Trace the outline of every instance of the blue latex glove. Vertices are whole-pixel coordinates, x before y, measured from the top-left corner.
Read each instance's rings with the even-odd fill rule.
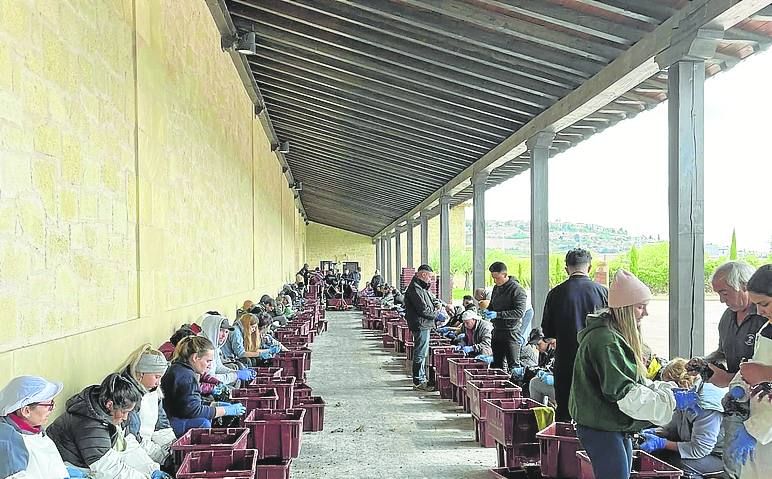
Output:
[[[745,465],[748,459],[755,462],[755,457],[756,439],[749,434],[744,424],[739,427],[728,448],[724,452],[724,454],[728,454],[731,461],[735,463],[741,463]]]
[[[445,336],[448,338],[452,339],[456,339],[457,337],[455,332],[451,331],[450,331],[445,334]]]
[[[493,359],[494,358],[490,355],[479,355],[474,358],[481,361],[482,361],[489,365],[492,363]]]
[[[642,434],[646,441],[639,448],[644,451],[649,453],[653,452],[657,450],[664,449],[666,445],[666,439],[651,433],[644,433]]]
[[[273,357],[270,351],[267,351],[260,353],[259,358],[263,360],[267,360],[272,358]]]
[[[441,328],[437,328],[437,332],[440,334],[445,334],[449,332],[449,327],[439,327]]]
[[[512,375],[518,379],[523,377],[525,371],[525,367],[516,367],[512,369]]]
[[[542,381],[547,385],[550,386],[554,386],[554,375],[549,373],[545,373],[542,377]]]
[[[83,478],[87,478],[87,474],[79,469],[71,466],[66,466],[67,471],[69,475],[69,479]]]
[[[272,354],[276,354],[282,351],[280,344],[274,344],[276,345],[272,345],[269,349],[269,352]]]
[[[174,479],[170,475],[162,471],[158,470],[155,470],[151,475],[151,479]]]
[[[458,340],[462,340],[465,339],[466,335],[465,333],[462,333],[456,336],[457,341]]]
[[[224,384],[220,383],[213,388],[212,393],[214,395],[219,395],[226,391],[226,387]]]
[[[698,414],[702,411],[699,405],[699,397],[695,389],[672,389],[676,403],[676,408],[680,410],[688,410]]]
[[[656,428],[645,428],[647,429],[643,429],[640,434],[642,435],[649,434],[655,434]]]
[[[246,410],[245,406],[239,403],[235,403],[228,406],[224,407],[225,412],[225,416],[240,416],[245,414]]]
[[[737,385],[731,388],[729,392],[730,397],[735,400],[738,400],[744,397],[746,393],[742,386]]]
[[[463,345],[462,350],[465,354],[469,354],[473,352],[474,350],[473,346],[464,346]]]
[[[488,310],[486,310],[485,313],[485,317],[490,320],[497,318],[497,312]]]
[[[252,380],[256,377],[256,373],[254,370],[250,369],[240,369],[242,370],[237,370],[236,373],[238,379],[243,381]]]
[[[463,347],[462,345],[457,345],[455,346],[454,347],[454,351],[459,352],[461,352]]]
[[[444,323],[447,319],[447,317],[443,311],[439,311],[437,315],[436,321],[440,323]]]

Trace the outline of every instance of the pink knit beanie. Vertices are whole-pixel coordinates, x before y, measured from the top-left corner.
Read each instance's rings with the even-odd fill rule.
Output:
[[[624,270],[620,269],[616,273],[613,281],[609,289],[608,300],[609,307],[616,308],[620,308],[646,302],[652,298],[652,294],[649,288],[634,275]]]

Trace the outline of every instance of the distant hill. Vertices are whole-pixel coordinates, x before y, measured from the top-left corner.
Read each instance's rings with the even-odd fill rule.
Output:
[[[550,251],[564,251],[579,246],[600,254],[614,254],[628,251],[633,244],[638,246],[659,241],[663,239],[655,236],[632,236],[623,228],[612,228],[594,224],[562,222],[551,222],[550,227]],[[517,254],[527,255],[530,251],[530,223],[526,221],[512,220],[514,221],[486,221],[486,249],[500,249]],[[472,225],[471,221],[466,221],[466,227],[467,239],[466,243],[469,248],[472,244],[471,237]]]

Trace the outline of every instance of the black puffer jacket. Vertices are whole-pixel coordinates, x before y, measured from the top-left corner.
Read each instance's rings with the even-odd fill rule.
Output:
[[[519,328],[526,309],[527,294],[520,284],[514,277],[510,276],[508,281],[500,286],[494,286],[488,310],[497,312],[497,317],[491,321],[495,330],[511,330]]]
[[[429,285],[415,276],[406,290],[404,297],[405,315],[410,331],[427,330],[434,328],[437,312],[434,306],[436,299],[429,289]]]
[[[101,387],[93,384],[66,401],[66,411],[49,426],[46,431],[56,445],[63,460],[79,467],[88,467],[103,457],[114,445],[117,439],[117,428],[112,422],[112,417],[105,409],[100,406],[98,400]]]

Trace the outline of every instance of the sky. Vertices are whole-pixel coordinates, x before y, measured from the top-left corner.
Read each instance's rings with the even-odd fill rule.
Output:
[[[772,221],[768,221],[769,181],[772,177],[772,152],[769,145],[772,134],[772,94],[767,91],[772,77],[772,49],[751,56],[734,67],[707,80],[705,86],[705,242],[728,246],[735,227],[739,250],[770,252],[772,239]],[[549,181],[550,196],[549,221],[590,223],[624,228],[634,235],[668,236],[667,131],[667,104],[663,103],[650,111],[643,112],[596,135],[550,160]],[[528,220],[530,215],[530,179],[528,171],[486,192],[486,219],[491,220]]]

